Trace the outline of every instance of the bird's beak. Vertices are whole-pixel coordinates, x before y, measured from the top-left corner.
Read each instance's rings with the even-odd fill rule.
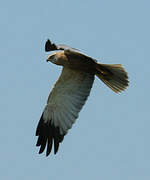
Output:
[[[51,54],[53,55],[48,55],[46,61],[49,62],[49,61],[55,64],[55,54]]]
[[[48,55],[46,60],[47,62],[50,61],[50,56],[52,55]]]

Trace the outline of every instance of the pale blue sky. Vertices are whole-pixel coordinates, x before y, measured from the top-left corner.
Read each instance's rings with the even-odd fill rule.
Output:
[[[53,1],[49,0],[41,1],[21,1],[17,0],[9,1],[1,1],[0,10],[0,45],[1,49],[0,58],[0,67],[1,97],[0,106],[1,112],[0,139],[1,143],[0,158],[0,179],[7,180],[65,180],[69,179],[74,180],[81,179],[92,180],[150,180],[150,117],[149,108],[150,94],[150,84],[149,80],[150,74],[150,1],[142,0],[128,0],[124,1],[120,0],[75,0],[61,0]],[[50,89],[60,74],[61,68],[46,62],[47,53],[44,52],[44,44],[48,37],[55,43],[63,43],[79,49],[103,63],[122,63],[130,75],[130,86],[126,91],[119,95],[117,95],[107,88],[103,83],[96,79],[90,96],[79,117],[73,127],[65,137],[57,155],[52,154],[46,158],[45,154],[39,155],[38,150],[35,146],[37,139],[35,136],[36,127],[46,102]]]

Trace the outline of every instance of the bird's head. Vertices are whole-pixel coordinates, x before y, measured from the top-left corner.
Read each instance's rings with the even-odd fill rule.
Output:
[[[66,60],[64,54],[61,52],[56,52],[58,53],[54,53],[52,54],[47,56],[47,63],[49,61],[54,64],[63,66],[66,62]]]

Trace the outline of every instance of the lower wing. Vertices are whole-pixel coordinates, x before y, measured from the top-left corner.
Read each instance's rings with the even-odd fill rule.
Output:
[[[68,68],[63,68],[62,72],[59,78],[55,84],[48,98],[47,104],[42,115],[40,120],[36,131],[36,135],[38,136],[37,146],[41,146],[40,149],[39,153],[42,153],[47,145],[47,151],[46,153],[47,157],[50,153],[54,142],[54,153],[56,154],[58,150],[59,146],[59,144],[72,126],[75,121],[78,117],[78,115],[89,95],[94,81],[94,75],[88,73],[72,70]]]

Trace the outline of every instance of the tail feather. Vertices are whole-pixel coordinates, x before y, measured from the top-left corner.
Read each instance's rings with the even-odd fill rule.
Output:
[[[121,64],[112,64],[112,65],[110,64],[106,65],[108,64],[103,64],[97,63],[96,68],[96,73],[97,77],[103,81],[107,86],[115,92],[117,93],[122,91],[126,89],[129,83],[128,79],[128,75],[127,73]]]

